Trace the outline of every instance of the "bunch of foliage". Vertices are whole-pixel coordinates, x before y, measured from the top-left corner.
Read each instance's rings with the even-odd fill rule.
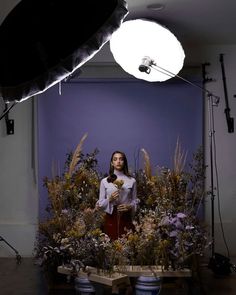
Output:
[[[76,271],[87,266],[93,266],[111,272],[114,266],[121,268],[127,265],[160,265],[165,269],[174,269],[183,268],[193,255],[202,255],[207,245],[208,234],[198,214],[205,195],[204,188],[204,177],[203,154],[201,150],[197,151],[187,172],[184,170],[186,155],[181,149],[178,141],[175,152],[173,169],[159,167],[154,175],[152,172],[150,159],[147,152],[143,148],[144,162],[144,169],[137,171],[135,175],[137,182],[137,192],[140,203],[134,219],[134,229],[128,231],[114,242],[103,232],[104,212],[96,206],[99,194],[99,185],[102,177],[97,171],[97,150],[90,154],[82,155],[82,147],[86,134],[81,140],[74,153],[67,156],[64,171],[61,176],[56,176],[51,179],[45,178],[44,183],[48,191],[49,203],[48,209],[49,214],[47,219],[39,224],[39,231],[36,248],[36,255],[40,260],[45,269],[55,268],[62,264],[72,266]]]
[[[94,247],[93,237],[97,237],[101,232],[100,228],[102,227],[104,213],[95,206],[97,201],[99,190],[99,185],[101,177],[97,171],[97,161],[96,157],[98,150],[86,155],[82,154],[82,146],[87,134],[81,140],[74,153],[67,154],[63,175],[44,179],[44,184],[47,189],[49,202],[47,209],[48,215],[47,219],[39,223],[39,227],[35,250],[36,257],[39,258],[41,264],[47,270],[55,269],[62,264],[69,264],[78,259],[83,264],[90,264],[94,256],[92,252]]]

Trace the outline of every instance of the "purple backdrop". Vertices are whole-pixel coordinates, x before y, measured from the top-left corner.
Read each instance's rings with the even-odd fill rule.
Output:
[[[46,176],[51,177],[52,161],[57,161],[63,170],[66,153],[73,151],[84,133],[89,133],[83,148],[84,153],[91,152],[97,147],[100,151],[98,157],[100,171],[104,172],[108,171],[110,157],[112,152],[117,149],[125,152],[128,158],[129,166],[134,169],[134,157],[140,148],[144,148],[149,152],[153,166],[160,165],[171,166],[177,138],[178,136],[184,149],[188,151],[188,159],[190,159],[193,153],[202,143],[202,124],[203,120],[202,107],[202,94],[200,90],[182,82],[156,83],[150,83],[142,81],[102,80],[82,80],[78,83],[62,84],[62,96],[59,95],[57,86],[51,88],[41,95],[38,100],[38,127],[39,181],[40,203],[40,214],[42,218],[47,202],[47,195],[42,185],[42,179]]]

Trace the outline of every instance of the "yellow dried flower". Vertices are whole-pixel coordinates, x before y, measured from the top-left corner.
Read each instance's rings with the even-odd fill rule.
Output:
[[[121,179],[116,179],[113,183],[118,189],[122,189],[121,188],[124,183],[125,182]]]
[[[102,232],[101,229],[97,228],[95,229],[90,232],[92,236],[96,236],[96,237],[100,236]]]
[[[115,240],[113,244],[114,248],[117,252],[122,252],[123,248],[122,244],[119,242],[121,241]]]
[[[134,233],[135,234],[129,234],[128,239],[129,242],[134,242],[134,243],[138,241],[139,238],[138,235]]]

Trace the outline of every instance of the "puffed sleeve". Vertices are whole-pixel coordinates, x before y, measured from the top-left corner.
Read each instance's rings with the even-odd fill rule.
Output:
[[[109,202],[108,197],[106,193],[106,187],[105,189],[104,179],[103,179],[100,184],[99,199],[97,203],[98,206],[100,207],[106,212],[110,214],[112,214],[113,208],[113,206],[111,202]]]
[[[137,197],[137,184],[135,178],[133,184],[132,188],[131,197],[132,212],[134,213],[136,212],[139,201],[139,199]]]

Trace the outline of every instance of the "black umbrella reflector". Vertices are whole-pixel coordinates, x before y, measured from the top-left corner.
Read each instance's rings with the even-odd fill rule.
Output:
[[[38,93],[42,92],[71,74],[79,67],[91,58],[110,38],[113,32],[118,29],[128,12],[125,0],[95,0],[91,1],[83,0],[22,0],[7,16],[0,27],[0,95],[5,102],[16,101],[22,101]]]

